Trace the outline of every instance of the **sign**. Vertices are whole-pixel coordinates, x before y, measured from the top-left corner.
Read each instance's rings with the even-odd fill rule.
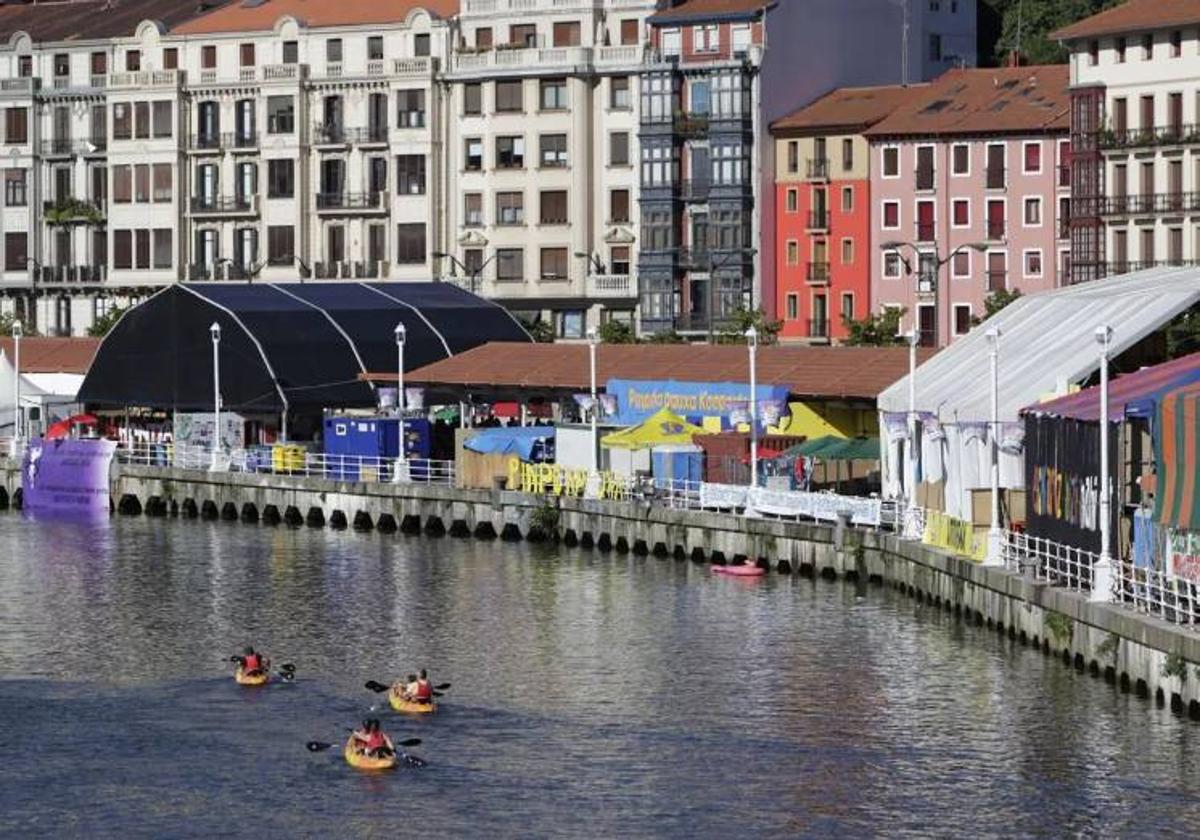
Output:
[[[801,517],[828,522],[837,522],[839,513],[846,512],[852,524],[874,527],[878,527],[881,522],[882,505],[879,499],[843,496],[835,494],[788,491],[774,491],[764,488],[756,488],[749,493],[749,504],[760,513],[774,516]]]
[[[1169,532],[1167,543],[1168,560],[1171,573],[1194,584],[1200,584],[1200,532],[1177,530],[1173,530]]]
[[[108,517],[110,508],[109,469],[117,443],[107,440],[33,439],[28,444],[22,465],[22,491],[24,509],[33,515],[49,514],[83,518]]]
[[[977,562],[982,562],[986,559],[987,549],[986,540],[977,538],[972,525],[938,511],[927,511],[925,527],[921,540],[924,544],[949,551],[957,555],[971,559]]]
[[[506,488],[511,491],[536,494],[571,497],[583,497],[587,490],[589,471],[585,469],[569,469],[552,463],[529,463],[521,461],[518,457],[512,457],[507,461],[508,471]],[[628,495],[629,479],[610,472],[600,472],[598,499],[623,499]]]
[[[173,425],[173,437],[176,452],[198,449],[208,451],[213,449],[215,423],[213,412],[198,412],[194,413],[175,413]],[[242,449],[244,445],[244,419],[238,414],[231,412],[221,412],[220,450],[226,453]]]
[[[643,421],[664,407],[682,416],[690,418],[713,417],[728,417],[734,403],[748,403],[751,397],[748,384],[729,382],[702,383],[670,380],[660,381],[646,381],[622,379],[610,379],[606,384],[606,394],[616,397],[617,405],[616,423],[623,425],[634,425]],[[753,397],[760,401],[787,402],[788,387],[759,384]]]

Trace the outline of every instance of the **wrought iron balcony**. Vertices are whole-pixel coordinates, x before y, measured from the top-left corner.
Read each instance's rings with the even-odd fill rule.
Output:
[[[1188,213],[1200,211],[1200,192],[1180,192],[1144,193],[1132,195],[1119,195],[1109,196],[1098,199],[1099,215],[1107,217],[1120,216],[1142,216],[1177,213]]]
[[[192,197],[189,204],[190,212],[197,216],[203,215],[220,216],[256,215],[258,211],[258,196],[222,196],[202,197]]]
[[[1097,146],[1103,150],[1115,150],[1161,146],[1172,146],[1200,144],[1200,124],[1189,124],[1179,123],[1174,125],[1138,128],[1130,128],[1104,129],[1097,134]]]
[[[345,192],[326,192],[316,194],[316,209],[318,213],[360,213],[386,212],[388,205],[386,192],[349,193]]]
[[[215,153],[223,151],[253,151],[259,147],[259,138],[256,131],[240,130],[230,133],[203,133],[190,135],[188,148],[191,152],[202,152]]]
[[[806,177],[811,180],[829,180],[830,167],[828,158],[819,158],[817,159],[811,159],[806,162]]]
[[[807,221],[806,230],[811,231],[828,231],[830,227],[830,213],[826,210],[814,210],[807,213]]]
[[[39,282],[43,284],[66,285],[76,285],[97,284],[105,282],[107,270],[105,266],[85,266],[56,265],[52,266],[41,266]]]
[[[827,260],[823,262],[811,262],[807,265],[806,274],[806,282],[811,285],[827,285],[830,281],[831,275],[830,264]]]

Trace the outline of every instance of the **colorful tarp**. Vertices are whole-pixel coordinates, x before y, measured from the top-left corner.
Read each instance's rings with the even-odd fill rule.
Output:
[[[1153,416],[1155,395],[1180,385],[1200,380],[1200,352],[1113,378],[1109,385],[1109,416],[1115,422],[1123,416]],[[1022,412],[1055,416],[1094,422],[1100,419],[1099,387],[1095,386],[1050,401],[1025,407]]]
[[[523,461],[533,461],[535,452],[542,454],[548,449],[552,454],[556,431],[555,427],[497,427],[481,429],[465,440],[463,445],[468,450],[482,454],[515,454]]]
[[[857,437],[853,438],[845,438],[834,436],[824,436],[798,445],[788,450],[785,454],[806,456],[827,461],[879,460],[881,456],[880,442],[878,438]]]
[[[664,407],[640,424],[608,435],[600,441],[603,447],[637,450],[670,444],[692,444],[694,435],[706,434],[705,429],[687,422],[684,418]]]
[[[1197,486],[1200,473],[1200,383],[1193,383],[1166,393],[1159,403],[1155,433],[1157,472],[1156,508],[1158,519],[1162,524],[1185,530],[1200,530],[1200,490]]]

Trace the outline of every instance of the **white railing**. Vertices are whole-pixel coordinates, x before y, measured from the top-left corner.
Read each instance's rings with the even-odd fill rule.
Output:
[[[868,497],[848,496],[834,493],[794,491],[704,482],[658,479],[646,483],[640,495],[660,501],[670,508],[722,512],[792,521],[810,520],[835,523],[841,514],[846,514],[852,523],[869,527],[881,527],[884,523],[882,499]]]
[[[1157,569],[1135,567],[1131,564],[1116,562],[1114,570],[1114,597],[1117,602],[1137,611],[1155,616],[1166,621],[1179,624],[1200,625],[1200,584]]]
[[[1099,557],[1096,553],[1018,532],[1005,531],[1002,551],[1005,565],[1009,570],[1036,580],[1074,591],[1085,592],[1091,591],[1093,568]]]
[[[634,298],[638,297],[638,288],[636,276],[627,274],[588,274],[586,286],[587,297]]]

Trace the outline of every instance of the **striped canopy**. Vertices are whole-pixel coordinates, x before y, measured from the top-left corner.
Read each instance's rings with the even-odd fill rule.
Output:
[[[1200,383],[1190,383],[1169,392],[1160,399],[1157,415],[1156,443],[1157,483],[1156,504],[1159,521],[1164,525],[1187,530],[1200,530],[1200,467],[1197,462],[1200,451]]]

